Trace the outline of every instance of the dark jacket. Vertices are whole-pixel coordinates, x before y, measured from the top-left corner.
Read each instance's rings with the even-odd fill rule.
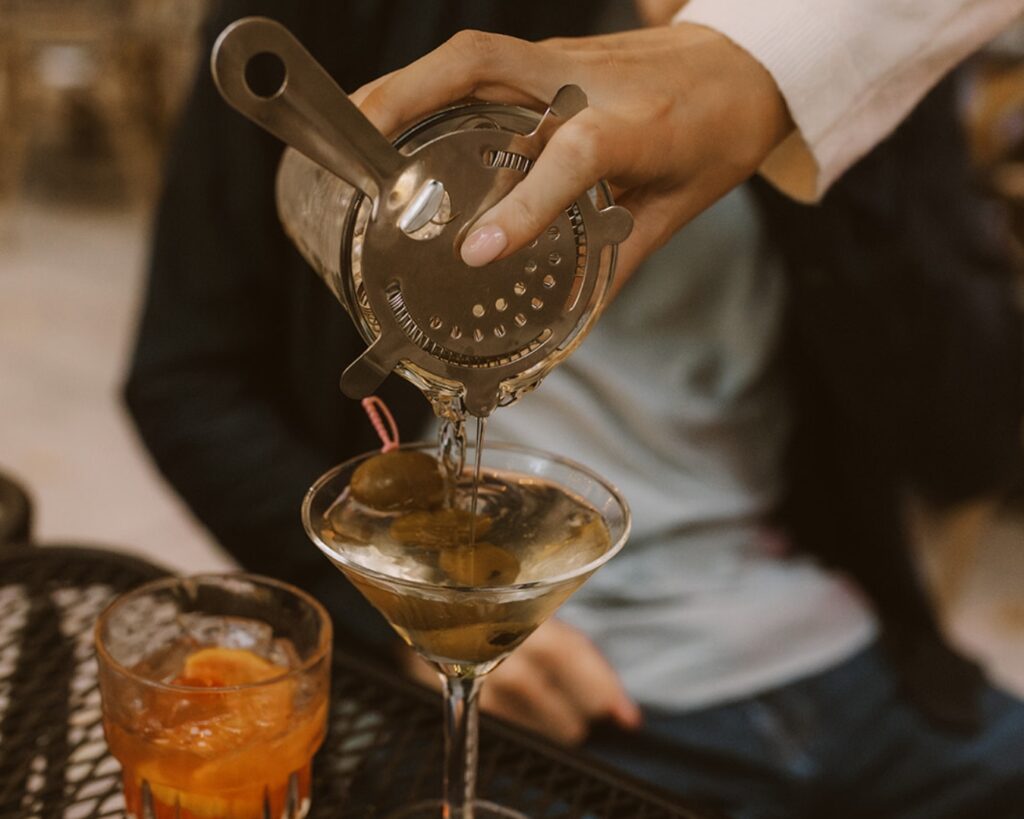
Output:
[[[963,147],[954,134],[948,89],[839,183],[819,208],[801,207],[759,185],[765,218],[788,259],[792,288],[788,358],[801,422],[791,444],[789,496],[782,512],[798,544],[853,572],[876,603],[912,683],[933,660],[962,671],[962,690],[922,700],[945,717],[969,717],[970,692],[977,677],[944,647],[911,563],[899,500],[910,487],[945,502],[993,490],[1007,466],[1020,410],[1020,332],[1017,316],[1009,309],[1007,264],[985,244],[968,189]],[[283,235],[274,211],[273,177],[281,146],[222,103],[204,68],[199,75],[169,159],[153,246],[149,286],[125,397],[140,433],[164,475],[224,547],[248,569],[288,579],[316,593],[329,606],[343,634],[374,647],[393,639],[388,627],[307,540],[297,513],[305,489],[328,467],[378,444],[359,404],[340,396],[339,371],[364,348],[348,317]],[[347,90],[418,56],[460,28],[475,27],[529,37],[578,34],[589,13],[585,4],[462,2],[271,3],[224,2],[208,27],[208,45],[226,22],[248,13],[265,13],[288,25]],[[428,412],[422,396],[393,377],[379,391],[395,412],[406,439],[414,439]]]
[[[1024,409],[1024,331],[1014,295],[1014,276],[999,210],[979,194],[973,180],[964,135],[957,122],[957,79],[954,75],[935,88],[890,138],[843,176],[817,208],[798,205],[761,185],[757,186],[769,232],[787,257],[789,288],[786,359],[798,417],[788,456],[788,495],[779,514],[798,547],[853,575],[868,594],[884,623],[883,641],[916,702],[945,725],[971,727],[976,718],[979,669],[955,655],[943,641],[911,552],[906,507],[911,494],[942,507],[1001,491],[1021,461],[1021,420]]]

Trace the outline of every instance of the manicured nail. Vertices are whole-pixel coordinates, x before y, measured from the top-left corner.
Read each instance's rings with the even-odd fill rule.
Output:
[[[492,261],[504,250],[508,243],[508,239],[504,231],[496,225],[484,225],[474,230],[464,242],[461,248],[461,255],[464,262],[471,267],[480,267]]]

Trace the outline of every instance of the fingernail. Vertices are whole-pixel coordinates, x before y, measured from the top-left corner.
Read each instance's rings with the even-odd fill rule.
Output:
[[[482,266],[492,261],[504,250],[508,243],[508,239],[503,229],[495,225],[485,225],[474,230],[463,243],[461,250],[461,255],[464,262],[471,267],[477,267]]]
[[[641,710],[636,704],[631,701],[624,701],[618,706],[616,715],[621,726],[625,728],[634,729],[640,728],[643,723],[643,718]]]

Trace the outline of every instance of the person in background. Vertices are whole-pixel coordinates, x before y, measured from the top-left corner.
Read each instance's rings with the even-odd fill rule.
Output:
[[[593,36],[615,3],[362,3],[224,3],[208,25],[209,42],[233,18],[262,12],[289,26],[386,134],[464,95],[537,106],[569,81],[584,87],[592,106],[560,129],[522,183],[479,222],[459,251],[467,264],[482,265],[529,242],[571,198],[606,176],[637,224],[621,251],[618,295],[581,348],[522,403],[493,415],[488,436],[571,453],[618,484],[635,509],[636,529],[628,547],[492,675],[483,706],[736,816],[1016,817],[1024,800],[1024,704],[995,689],[944,641],[909,556],[901,498],[912,490],[942,504],[996,491],[1010,467],[1022,400],[1019,317],[1010,306],[1007,262],[990,239],[955,125],[955,87],[944,82],[906,118],[941,76],[1023,8],[1012,0],[828,0],[811,14],[794,0],[643,3],[653,26]],[[223,104],[202,71],[170,157],[154,242],[149,289],[125,397],[141,434],[166,478],[243,567],[301,584],[325,601],[345,636],[423,674],[381,619],[306,541],[297,514],[303,491],[327,467],[376,445],[360,406],[337,393],[337,373],[363,346],[347,317],[283,235],[274,213],[273,175],[282,147]],[[407,438],[429,431],[427,403],[392,378],[381,390]]]

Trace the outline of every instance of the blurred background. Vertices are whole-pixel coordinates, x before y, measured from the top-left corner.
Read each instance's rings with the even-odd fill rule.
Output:
[[[232,564],[165,486],[136,439],[120,403],[120,386],[130,353],[145,274],[149,225],[159,186],[162,154],[200,58],[197,37],[208,0],[0,0],[0,473],[27,493],[30,508],[10,485],[0,487],[0,532],[45,544],[98,545],[140,554],[168,567],[191,572]],[[956,639],[985,660],[997,678],[1024,695],[1024,478],[1010,499],[986,499],[939,516],[919,511],[920,561]],[[973,60],[963,88],[963,115],[972,140],[979,182],[1001,201],[1017,257],[1024,269],[1024,27],[1021,23]]]

